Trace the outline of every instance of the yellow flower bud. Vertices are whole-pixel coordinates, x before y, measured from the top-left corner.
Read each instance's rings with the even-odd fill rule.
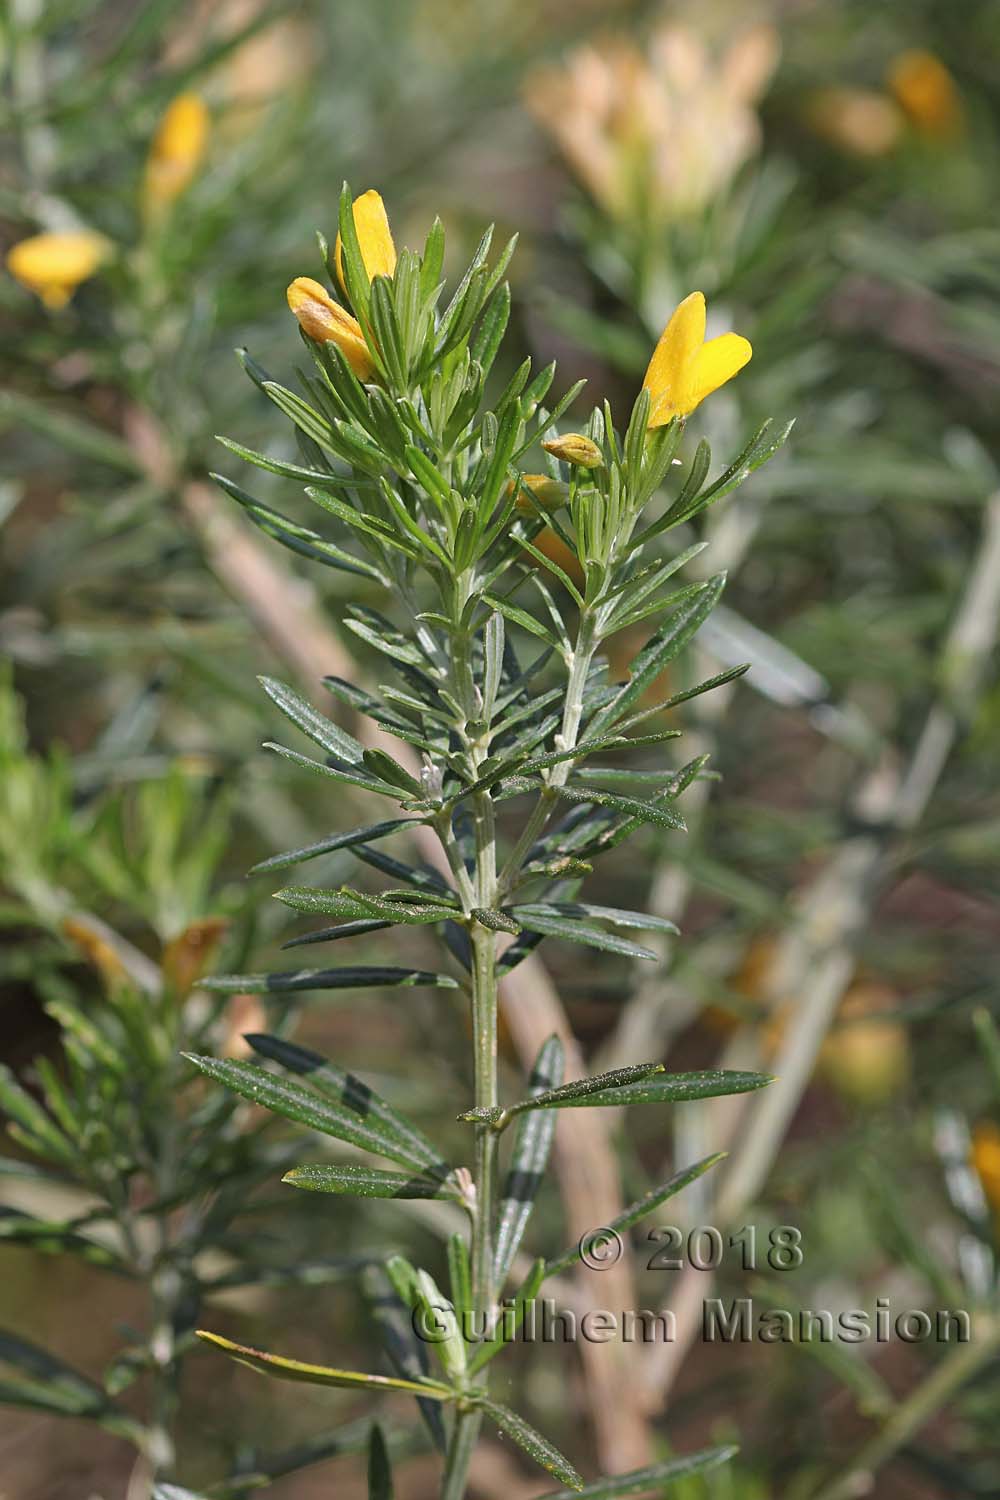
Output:
[[[563,435],[555,439],[541,443],[543,449],[559,460],[575,466],[587,469],[603,467],[603,457],[600,449],[594,441],[585,435],[573,433]]]
[[[201,97],[193,93],[183,93],[173,100],[162,117],[153,139],[146,165],[143,192],[144,207],[148,216],[156,216],[168,209],[190,184],[202,163],[207,148],[210,120],[207,108]]]
[[[961,132],[963,121],[962,106],[954,79],[948,70],[933,53],[920,49],[911,49],[894,58],[887,71],[886,78],[889,89],[912,124],[925,135],[949,140]]]
[[[1000,1214],[1000,1128],[991,1121],[983,1121],[976,1126],[972,1134],[971,1161],[981,1183],[984,1195],[994,1213]]]
[[[371,378],[375,368],[360,325],[345,309],[335,302],[323,286],[310,278],[300,277],[291,283],[287,290],[287,303],[306,334],[318,342],[332,341],[336,344],[359,379],[365,381]]]
[[[363,263],[369,280],[378,275],[393,276],[397,262],[397,254],[383,201],[379,193],[372,188],[356,199],[353,204],[353,216]],[[341,238],[338,233],[335,245],[335,261],[338,279],[342,290],[347,296]]]
[[[536,515],[539,509],[550,511],[558,509],[565,504],[568,496],[568,486],[562,481],[554,479],[546,474],[526,474],[521,476],[520,485],[516,501],[516,509],[523,515]],[[509,481],[507,488],[508,495],[513,492],[513,481]]]
[[[59,308],[66,304],[79,284],[91,277],[112,252],[111,243],[101,235],[89,230],[61,233],[43,233],[18,242],[8,252],[6,262],[11,274],[26,287],[37,294],[48,307]]]
[[[751,358],[752,350],[748,340],[730,331],[705,343],[706,317],[705,298],[701,292],[693,292],[680,303],[669,320],[654,351],[643,382],[651,397],[649,428],[663,426],[674,418],[688,415],[709,395],[739,372]]]

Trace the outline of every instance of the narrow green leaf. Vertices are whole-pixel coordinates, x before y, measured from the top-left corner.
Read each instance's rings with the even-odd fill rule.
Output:
[[[537,1464],[577,1492],[583,1488],[583,1480],[568,1460],[543,1436],[522,1417],[509,1408],[484,1396],[478,1396],[475,1403],[494,1423],[497,1427],[521,1447]]]
[[[259,680],[266,693],[285,715],[321,748],[329,753],[354,765],[361,763],[365,754],[364,748],[356,739],[317,711],[290,687],[272,678],[261,676]]]
[[[428,1166],[424,1156],[375,1119],[364,1119],[355,1111],[339,1106],[312,1089],[272,1073],[256,1064],[243,1061],[205,1057],[184,1053],[188,1060],[208,1076],[252,1103],[322,1133],[421,1172]]]
[[[312,771],[344,784],[353,785],[389,797],[398,802],[403,801],[399,789],[377,780],[365,771],[363,775],[360,771],[348,771],[320,762],[273,742],[267,741],[262,746],[296,765]]]
[[[591,804],[597,807],[607,808],[629,814],[635,820],[678,831],[686,831],[686,825],[682,817],[669,806],[661,803],[654,804],[589,787],[580,788],[567,784],[550,788],[559,799],[581,804]]]
[[[299,1076],[307,1077],[311,1087],[364,1117],[375,1119],[386,1130],[395,1135],[408,1145],[416,1160],[440,1172],[442,1166],[440,1154],[432,1143],[417,1126],[356,1075],[345,1070],[312,1050],[278,1037],[251,1032],[243,1038],[256,1052]]]
[[[750,1092],[766,1086],[774,1081],[772,1075],[728,1070],[705,1070],[669,1075],[631,1084],[605,1092],[589,1093],[574,1100],[556,1101],[545,1107],[592,1107],[623,1106],[642,1103],[684,1102],[697,1099]],[[523,1107],[536,1107],[527,1102]]]
[[[451,1299],[459,1319],[472,1308],[471,1269],[468,1249],[465,1238],[462,1234],[456,1233],[449,1237],[447,1251]]]
[[[414,818],[398,818],[359,827],[345,833],[335,834],[299,849],[269,857],[251,868],[249,874],[257,874],[281,869],[304,862],[334,851],[383,838],[403,827],[421,821]]]
[[[457,988],[457,981],[449,975],[427,971],[396,967],[355,966],[338,969],[306,969],[259,974],[214,976],[202,982],[203,987],[227,993],[284,993],[314,990],[335,990],[348,988],[425,986],[441,988]]]
[[[715,1448],[676,1458],[668,1459],[639,1470],[598,1480],[579,1489],[575,1488],[546,1494],[540,1500],[576,1500],[577,1495],[583,1500],[621,1500],[625,1497],[661,1493],[669,1485],[693,1475],[706,1473],[730,1461],[738,1450],[736,1446]]]
[[[609,703],[595,715],[586,728],[586,738],[599,737],[602,732],[616,723],[693,637],[717,602],[725,585],[725,574],[720,574],[707,582],[673,612],[635,659],[629,680]]]
[[[449,905],[407,905],[400,901],[391,901],[344,890],[332,891],[324,888],[292,887],[275,892],[276,899],[295,910],[312,915],[332,915],[354,920],[373,918],[396,924],[425,925],[456,918],[457,910]]]
[[[461,1201],[460,1195],[454,1186],[419,1175],[412,1176],[365,1167],[349,1165],[338,1166],[317,1164],[297,1167],[286,1173],[282,1179],[284,1183],[309,1191],[367,1198],[392,1199],[449,1199]]]
[[[522,928],[565,941],[579,944],[633,959],[656,960],[659,956],[651,950],[607,932],[605,930],[543,906],[518,906],[510,907],[511,914]]]
[[[518,1125],[507,1173],[502,1191],[495,1237],[494,1262],[495,1285],[501,1294],[520,1245],[547,1167],[555,1126],[555,1117],[543,1111],[525,1113]],[[562,1079],[564,1064],[564,1048],[558,1036],[552,1035],[541,1047],[528,1082],[528,1097],[532,1098],[558,1087]]]
[[[586,1101],[591,1096],[612,1091],[616,1093],[629,1085],[636,1084],[666,1072],[663,1063],[647,1063],[627,1066],[587,1078],[574,1080],[554,1088],[540,1092],[506,1108],[504,1112],[509,1118],[530,1110],[553,1107],[564,1107]]]
[[[288,1380],[356,1390],[361,1389],[376,1391],[401,1391],[427,1399],[446,1401],[452,1398],[454,1393],[442,1383],[428,1379],[420,1382],[316,1365],[276,1355],[245,1346],[206,1330],[196,1330],[197,1336],[205,1342],[220,1349],[235,1360],[260,1373]]]
[[[376,1423],[372,1426],[369,1451],[368,1476],[368,1492],[369,1500],[393,1500],[394,1493],[391,1467],[386,1443],[380,1426]]]
[[[482,1344],[469,1364],[469,1375],[474,1374],[489,1362],[508,1345],[522,1325],[527,1307],[534,1301],[545,1277],[545,1260],[539,1257],[534,1263],[525,1280],[515,1295],[513,1308],[502,1310],[495,1335],[491,1340]]]
[[[618,1234],[622,1234],[670,1198],[674,1196],[726,1157],[727,1152],[716,1152],[690,1167],[680,1170],[663,1184],[645,1194],[612,1219],[607,1228]],[[545,1279],[561,1273],[580,1263],[580,1246],[578,1242],[555,1260],[546,1264]],[[527,1119],[540,1118],[529,1115]]]

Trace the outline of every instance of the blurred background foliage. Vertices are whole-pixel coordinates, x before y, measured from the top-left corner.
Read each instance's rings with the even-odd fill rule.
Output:
[[[0,710],[3,1057],[32,1102],[79,1088],[77,1121],[117,1123],[125,1184],[156,1174],[165,1108],[182,1141],[227,1140],[208,1191],[248,1184],[190,1283],[223,1303],[233,1334],[322,1359],[368,1343],[366,1316],[339,1287],[337,1265],[363,1255],[395,1208],[327,1204],[252,1183],[258,1162],[279,1160],[284,1138],[184,1099],[172,1043],[206,1035],[222,1051],[259,1023],[239,999],[207,1009],[196,979],[210,963],[266,969],[286,931],[253,862],[342,824],[306,777],[266,770],[259,747],[274,723],[254,673],[278,669],[313,692],[323,671],[375,670],[338,621],[369,585],[260,545],[251,525],[206,478],[221,463],[216,432],[293,461],[281,418],[237,367],[236,345],[289,381],[300,359],[283,288],[318,265],[315,230],[331,234],[341,179],[381,189],[402,242],[419,243],[436,212],[463,256],[490,220],[522,237],[512,268],[516,332],[508,341],[625,408],[668,310],[691,288],[706,292],[713,329],[737,328],[754,343],[754,363],[689,424],[725,453],[767,416],[798,421],[787,450],[705,523],[705,571],[731,568],[730,587],[690,670],[754,663],[744,682],[692,704],[683,754],[709,748],[722,781],[688,807],[691,836],[604,867],[616,901],[675,917],[684,933],[653,980],[546,945],[546,961],[593,1067],[649,1056],[773,1065],[786,1084],[750,1121],[694,1104],[613,1138],[625,1191],[634,1197],[664,1165],[732,1142],[734,1153],[717,1193],[707,1179],[684,1199],[685,1222],[799,1226],[806,1255],[794,1278],[724,1266],[720,1292],[793,1306],[969,1307],[980,1335],[974,1371],[934,1344],[675,1346],[649,1360],[621,1399],[651,1412],[643,1441],[653,1453],[739,1439],[735,1464],[674,1490],[682,1499],[835,1496],[838,1476],[877,1465],[879,1496],[974,1497],[1000,1490],[995,1234],[1000,1202],[1000,1091],[995,1066],[998,686],[992,667],[1000,559],[998,507],[1000,14],[990,0],[919,0],[893,8],[830,0],[761,5],[425,0],[295,4],[8,0],[2,43],[0,221],[10,274],[1,276],[0,641],[9,664]],[[125,1275],[109,1274],[88,1216],[103,1191],[113,1229],[155,1201],[92,1175],[104,1145],[42,1171],[22,1129],[3,1161],[4,1329],[3,1489],[16,1500],[143,1493],[132,1441],[149,1416],[150,1259],[141,1242]],[[350,1396],[303,1398],[197,1356],[184,1361],[177,1440],[192,1484],[245,1473],[356,1414]],[[304,1009],[297,1033],[354,1068],[395,1079],[396,1098],[440,1127],[448,1092],[410,1064],[431,1030],[456,1089],[464,1078],[462,1020],[442,997],[387,993]],[[528,1399],[586,1473],[601,1459],[587,1425],[589,1369],[528,1349],[515,1362]],[[61,1410],[31,1398],[32,1346],[66,1361],[85,1383]],[[331,1484],[362,1493],[344,1458],[275,1481],[274,1494],[302,1500]],[[500,1449],[476,1473],[477,1494],[538,1493]],[[681,1274],[641,1270],[652,1250],[637,1244],[637,1306],[682,1300]],[[87,1079],[86,1059],[143,1042],[129,1088]],[[256,492],[297,514],[295,493],[277,477]],[[408,1495],[431,1493],[420,1454],[405,1471]],[[425,1235],[431,1259],[442,1228],[432,1214],[399,1236]],[[142,987],[156,997],[156,1018],[129,1027]],[[168,1204],[157,1221],[173,1247],[181,1232]],[[561,1244],[560,1203],[540,1205]]]

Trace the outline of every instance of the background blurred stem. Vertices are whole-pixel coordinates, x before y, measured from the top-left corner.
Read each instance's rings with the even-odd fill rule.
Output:
[[[947,1404],[957,1391],[995,1357],[1000,1349],[1000,1325],[992,1318],[974,1323],[971,1342],[954,1348],[895,1410],[878,1433],[863,1446],[836,1478],[816,1491],[813,1500],[852,1500],[874,1493],[875,1474],[884,1463],[891,1458],[929,1421]]]
[[[856,967],[858,945],[887,871],[896,838],[917,826],[964,724],[971,717],[996,637],[1000,604],[1000,492],[987,501],[980,544],[956,616],[943,650],[941,698],[930,710],[906,770],[886,761],[865,777],[854,801],[854,817],[868,830],[847,840],[799,902],[799,916],[780,941],[767,983],[771,1001],[803,994],[773,1065],[778,1080],[752,1104],[741,1102],[725,1112],[733,1149],[715,1199],[714,1218],[722,1228],[734,1222],[761,1190],[813,1071],[817,1055]],[[673,1307],[677,1323],[676,1341],[652,1346],[643,1366],[644,1395],[651,1411],[660,1408],[700,1327],[701,1306],[714,1278],[688,1267],[679,1276]],[[760,1041],[737,1038],[722,1065],[744,1068],[761,1064]]]

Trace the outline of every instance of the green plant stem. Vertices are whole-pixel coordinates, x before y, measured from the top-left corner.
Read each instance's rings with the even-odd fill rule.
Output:
[[[599,642],[598,622],[594,614],[588,609],[581,614],[576,642],[571,660],[561,730],[555,741],[559,749],[569,749],[576,745],[583,709],[583,697],[588,673]],[[548,786],[542,791],[500,875],[498,885],[500,897],[506,897],[514,887],[521,869],[533,845],[546,826],[556,800],[555,793],[549,788],[563,785],[568,779],[573,762],[565,761],[555,766],[550,774]]]
[[[955,1347],[896,1409],[878,1433],[865,1444],[835,1479],[815,1493],[814,1500],[853,1500],[859,1496],[874,1493],[874,1476],[879,1467],[892,1457],[917,1432],[986,1364],[995,1358],[1000,1348],[1000,1321],[992,1320],[974,1327],[972,1342]]]

